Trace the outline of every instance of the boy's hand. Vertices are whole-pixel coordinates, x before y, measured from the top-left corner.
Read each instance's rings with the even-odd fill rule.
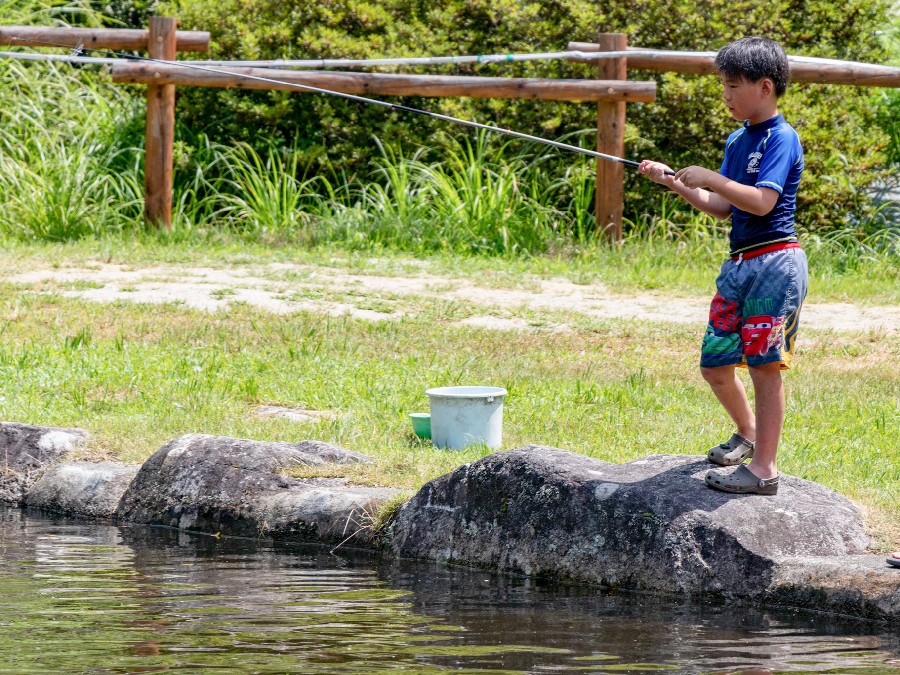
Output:
[[[674,178],[680,181],[686,186],[690,188],[709,188],[713,180],[720,176],[718,173],[699,166],[690,166],[680,170],[675,174]]]
[[[638,167],[638,171],[646,176],[651,180],[655,182],[666,186],[672,188],[676,176],[670,167],[664,164],[650,160],[643,160]]]
[[[664,185],[683,198],[690,204],[699,210],[720,219],[726,219],[731,216],[732,204],[715,190],[702,189],[712,184],[719,185],[717,179],[726,180],[720,174],[697,166],[692,166],[674,172],[664,164],[644,159],[638,166],[638,171],[657,183]]]

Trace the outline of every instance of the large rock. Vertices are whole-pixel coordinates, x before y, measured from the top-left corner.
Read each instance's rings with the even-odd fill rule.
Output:
[[[139,467],[109,462],[96,463],[86,462],[76,462],[52,465],[27,492],[24,502],[28,507],[74,515],[102,518],[109,518],[116,515],[121,498],[138,471]]]
[[[702,480],[709,467],[705,460],[687,456],[654,456],[618,465],[547,447],[531,446],[492,455],[428,483],[399,511],[385,538],[390,548],[398,554],[484,567],[502,572],[551,577],[624,588],[690,594],[710,592],[728,596],[761,597],[773,581],[778,561],[803,556],[864,554],[869,541],[857,508],[832,490],[797,478],[783,476],[777,497],[729,495],[709,489]]]
[[[278,472],[294,467],[371,461],[367,456],[314,440],[295,443],[266,442],[202,435],[187,435],[174,440],[164,446],[145,462],[123,497],[117,514],[122,520],[230,535],[288,537],[299,540],[337,542],[349,539],[355,544],[371,542],[371,517],[380,505],[398,492],[392,489],[348,486],[343,479],[294,479]]]
[[[87,440],[89,434],[82,429],[45,427],[9,422],[0,422],[0,501],[18,504],[22,503],[28,490],[35,482],[46,467],[62,458]]]

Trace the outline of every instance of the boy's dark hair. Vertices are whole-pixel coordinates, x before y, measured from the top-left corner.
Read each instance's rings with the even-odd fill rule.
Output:
[[[756,82],[763,78],[769,78],[774,82],[776,97],[781,97],[786,90],[790,77],[790,68],[786,54],[779,43],[769,39],[757,37],[743,37],[725,46],[719,51],[715,59],[715,65],[718,71],[729,79],[745,79],[751,82]]]

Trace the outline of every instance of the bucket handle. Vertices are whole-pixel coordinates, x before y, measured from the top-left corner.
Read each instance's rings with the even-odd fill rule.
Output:
[[[488,404],[493,403],[495,397],[492,395],[488,395],[485,399],[485,403]]]

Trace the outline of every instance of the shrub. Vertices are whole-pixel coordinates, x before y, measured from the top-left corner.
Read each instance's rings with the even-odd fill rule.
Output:
[[[888,162],[896,165],[900,164],[900,89],[878,89],[872,97],[878,123],[887,135],[887,142],[886,155]],[[890,55],[890,65],[900,66],[900,0],[895,0],[889,13],[889,20],[882,32],[882,38],[885,48]]]
[[[408,56],[563,50],[569,40],[591,41],[598,32],[625,31],[634,47],[711,51],[744,34],[763,34],[782,41],[789,53],[880,62],[886,54],[875,32],[886,22],[889,0],[818,0],[736,4],[722,0],[636,0],[599,5],[582,0],[527,3],[510,0],[451,0],[440,4],[406,0],[338,0],[316,3],[271,3],[260,0],[170,0],[159,3],[160,11],[179,16],[184,28],[211,30],[214,58],[290,58]],[[270,141],[300,149],[323,166],[352,173],[361,171],[378,152],[371,136],[413,152],[417,147],[436,147],[432,140],[441,130],[459,136],[468,133],[446,125],[328,96],[195,88],[182,90],[178,110],[184,123],[220,142],[245,141],[262,148]],[[800,225],[811,231],[849,226],[855,209],[865,208],[865,188],[877,178],[888,142],[878,125],[869,89],[842,86],[794,85],[782,103],[786,116],[796,126],[807,149],[807,179],[800,196]],[[630,72],[631,79],[653,78],[659,83],[657,102],[629,106],[628,157],[653,156],[676,166],[692,164],[718,166],[725,136],[735,126],[720,102],[720,86],[715,78]],[[494,100],[405,98],[401,103],[494,123],[553,138],[595,126],[595,108],[590,104]],[[468,65],[431,69],[427,72],[554,77],[591,77],[595,67],[560,60],[500,66]],[[660,190],[629,172],[626,185],[628,214],[634,219],[658,207]],[[572,157],[556,156],[556,175],[563,175]]]

